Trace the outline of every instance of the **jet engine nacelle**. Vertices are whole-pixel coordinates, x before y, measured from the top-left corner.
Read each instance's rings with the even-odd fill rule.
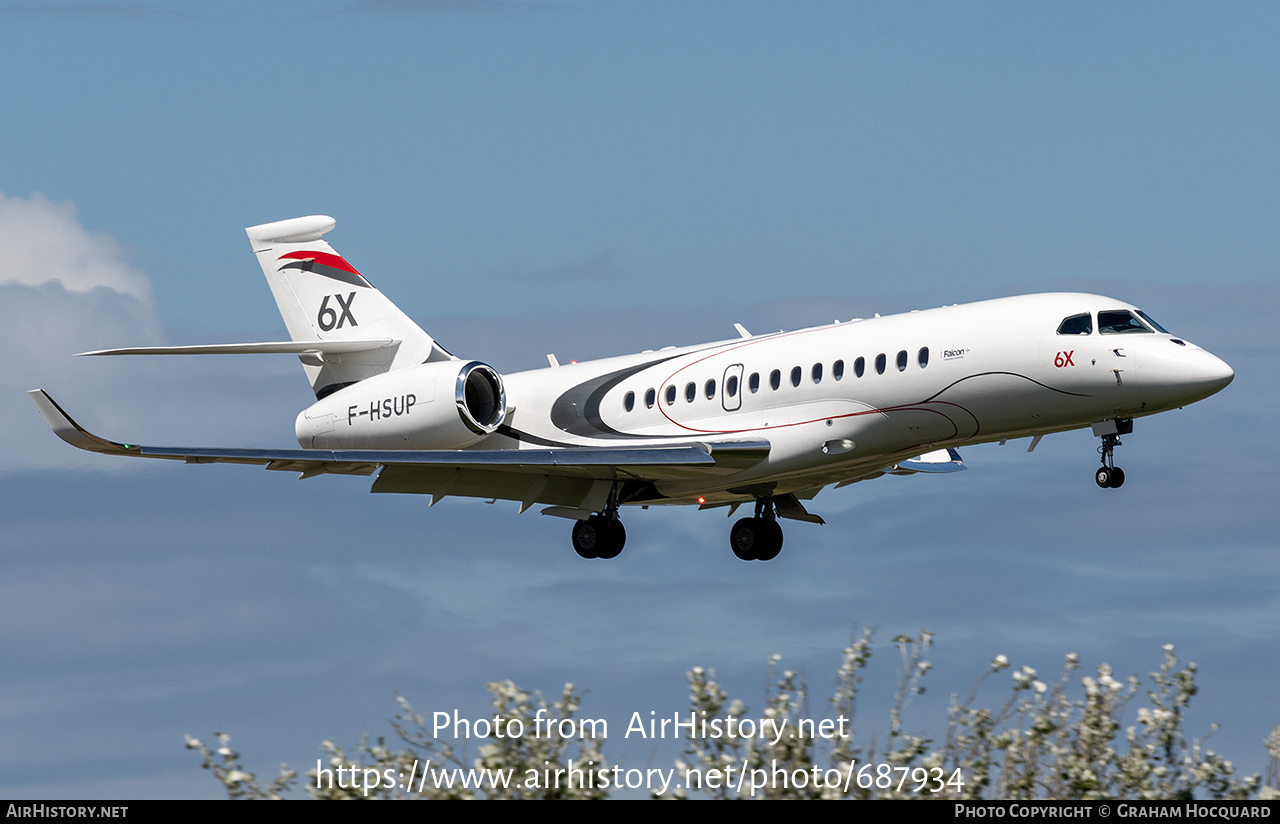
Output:
[[[305,448],[330,449],[455,449],[472,445],[497,430],[506,413],[506,399],[501,376],[488,364],[455,360],[423,364],[367,378],[323,398],[297,416],[295,428],[298,441]]]

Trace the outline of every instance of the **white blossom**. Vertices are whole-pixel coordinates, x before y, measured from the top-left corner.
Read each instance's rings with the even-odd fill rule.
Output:
[[[696,666],[686,672],[691,713],[706,719],[770,719],[787,734],[744,737],[687,732],[683,754],[672,762],[681,788],[664,796],[679,798],[702,791],[715,797],[812,798],[927,798],[1035,800],[1066,799],[1280,798],[1280,725],[1265,740],[1271,757],[1265,786],[1259,776],[1235,778],[1233,764],[1182,733],[1186,707],[1197,692],[1194,663],[1180,664],[1170,644],[1163,647],[1164,661],[1151,676],[1145,704],[1128,711],[1126,705],[1142,693],[1136,675],[1120,682],[1106,663],[1092,675],[1075,675],[1079,655],[1070,652],[1058,680],[1041,680],[1029,665],[1018,668],[1003,703],[989,708],[978,703],[979,687],[991,674],[1009,666],[1007,656],[997,655],[963,704],[953,696],[944,730],[927,738],[911,730],[931,726],[910,716],[911,698],[924,692],[923,680],[932,668],[925,656],[934,638],[929,632],[892,638],[901,658],[898,689],[886,719],[859,720],[857,697],[874,648],[870,629],[842,651],[830,702],[812,702],[808,685],[795,669],[777,670],[781,656],[771,655],[763,703],[754,713],[743,700],[730,697],[711,670]],[[401,711],[393,724],[397,739],[362,742],[347,750],[326,739],[320,746],[329,767],[405,775],[424,759],[445,767],[522,771],[533,765],[590,764],[600,778],[612,770],[597,741],[554,736],[493,737],[468,744],[479,757],[468,759],[464,745],[433,738],[405,698],[397,696]],[[950,783],[920,789],[860,781],[849,786],[783,782],[752,790],[723,782],[698,786],[689,775],[730,768],[779,769],[788,774],[849,773],[864,765],[885,765],[913,776],[916,770],[961,775],[963,786]],[[590,787],[377,786],[371,790],[322,783],[313,770],[305,791],[316,798],[603,798],[603,780]],[[242,764],[227,735],[218,732],[216,751],[190,735],[184,738],[232,798],[280,798],[296,781],[298,775],[283,764],[276,780],[265,786]],[[496,717],[532,727],[535,714],[554,721],[571,720],[582,699],[571,681],[552,702],[507,680],[487,683]],[[797,735],[801,719],[827,720],[843,717],[847,734],[831,738]],[[1123,729],[1125,715],[1137,722]]]

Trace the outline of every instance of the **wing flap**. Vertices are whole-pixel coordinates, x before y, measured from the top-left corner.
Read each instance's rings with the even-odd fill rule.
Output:
[[[780,496],[774,496],[777,517],[802,521],[824,525],[825,521],[820,516],[808,512],[795,494],[788,494]]]
[[[374,493],[432,494],[434,501],[446,496],[484,498],[519,501],[525,504],[539,503],[576,508],[587,496],[598,479],[541,473],[518,473],[475,467],[415,467],[396,465],[387,467],[379,474],[370,491]]]

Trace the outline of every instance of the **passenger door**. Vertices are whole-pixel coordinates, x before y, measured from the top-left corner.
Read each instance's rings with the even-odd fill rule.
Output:
[[[744,368],[743,364],[733,364],[724,371],[721,395],[724,411],[737,411],[740,407],[743,390],[742,379]]]

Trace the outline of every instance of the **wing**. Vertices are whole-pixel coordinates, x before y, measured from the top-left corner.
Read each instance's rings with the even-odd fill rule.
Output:
[[[382,470],[370,491],[431,494],[433,504],[448,495],[521,501],[521,513],[537,502],[568,510],[551,514],[574,514],[601,509],[614,482],[631,480],[649,482],[730,474],[764,459],[770,450],[768,441],[758,440],[633,447],[484,450],[346,450],[152,447],[120,443],[94,435],[75,422],[42,388],[27,392],[57,437],[78,448],[101,454],[186,461],[190,463],[225,463],[259,465],[271,470],[300,472],[300,479],[325,474],[370,475]]]

